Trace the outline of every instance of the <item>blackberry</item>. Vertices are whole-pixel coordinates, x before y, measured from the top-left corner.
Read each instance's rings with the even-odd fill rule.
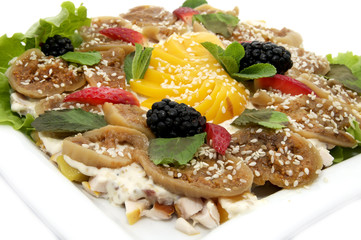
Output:
[[[146,113],[147,119],[147,124],[155,135],[158,137],[166,138],[183,137],[192,136],[196,134],[204,132],[205,127],[206,123],[206,118],[199,113],[198,111],[191,107],[190,107],[183,103],[178,103],[169,99],[163,99],[162,101],[154,103],[151,109]]]
[[[54,35],[53,37],[49,37],[46,41],[46,42],[41,45],[41,49],[43,53],[47,56],[51,56],[50,55],[55,57],[60,56],[70,51],[74,51],[74,48],[69,38],[63,37],[59,35]]]
[[[269,63],[273,65],[277,70],[277,74],[283,74],[289,69],[293,66],[293,62],[291,59],[291,53],[283,47],[270,42],[265,42],[253,41],[251,42],[243,42],[242,45],[245,50],[245,56],[241,59],[240,64],[240,69],[243,69],[257,63]]]

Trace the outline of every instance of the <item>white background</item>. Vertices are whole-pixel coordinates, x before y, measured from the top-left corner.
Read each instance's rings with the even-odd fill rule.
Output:
[[[243,1],[209,0],[208,2],[215,7],[226,10],[238,4],[240,11],[239,19],[244,20],[265,20],[271,26],[280,28],[284,26],[299,32],[303,36],[305,49],[313,51],[321,55],[330,53],[335,54],[339,52],[352,51],[361,56],[360,17],[359,19],[360,9],[358,1],[345,0],[341,1],[282,1],[278,0],[270,1]],[[55,236],[43,223],[46,219],[39,220],[37,216],[28,207],[0,177],[0,190],[1,194],[0,207],[0,239],[50,239]],[[314,222],[310,228],[298,234],[294,239],[361,239],[358,229],[361,215],[361,202],[360,197],[355,197],[346,203],[319,217],[319,219],[329,216],[318,223]],[[36,21],[42,17],[55,16],[60,10],[61,1],[57,0],[49,1],[43,0],[21,1],[12,0],[3,5],[0,16],[0,34],[6,33],[10,36],[13,32],[24,32]],[[81,2],[87,7],[89,16],[111,15],[115,16],[134,6],[145,4],[165,6],[168,10],[172,10],[181,5],[182,1],[159,0],[155,1],[146,0],[118,1],[103,0],[99,1],[78,1],[72,1],[78,6]],[[41,178],[44,174],[35,172],[39,169],[31,169],[31,163],[28,168],[18,172],[16,178],[20,180],[12,185],[19,187],[22,180],[25,186],[32,186],[34,191],[26,191],[25,195],[32,192],[41,198],[42,194],[46,197],[47,189],[59,188],[60,193],[63,186],[53,186],[51,180],[51,175],[46,179]],[[13,148],[15,152],[0,158],[3,167],[5,161],[19,161],[18,168],[23,168],[24,155],[15,154],[18,147],[14,148],[15,143],[11,142],[1,148]],[[11,185],[14,178],[14,168],[8,172],[4,172],[6,168],[0,169],[0,174],[4,175],[7,180]],[[86,210],[83,216],[74,216],[70,214],[69,218],[89,218],[93,216],[86,216]],[[54,208],[62,208],[60,198],[58,202],[52,203]],[[11,132],[0,128],[2,138]],[[26,199],[22,190],[15,187],[22,199]],[[335,189],[335,195],[342,194],[343,189]],[[28,161],[32,161],[34,157],[38,159],[41,155],[29,156]],[[315,199],[315,201],[332,201],[332,199]],[[34,180],[38,185],[25,184]],[[351,183],[342,187],[346,188],[353,188]],[[49,171],[55,174],[46,166],[43,171]],[[242,227],[237,232],[242,233]],[[63,196],[65,200],[70,196]],[[23,178],[28,175],[32,177]],[[32,174],[27,173],[32,170]]]

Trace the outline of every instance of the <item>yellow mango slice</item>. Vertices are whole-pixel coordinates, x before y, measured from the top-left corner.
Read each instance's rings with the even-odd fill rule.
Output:
[[[220,123],[233,117],[240,114],[245,108],[248,96],[244,86],[230,77],[208,50],[200,44],[207,41],[218,45],[224,48],[220,39],[214,34],[206,32],[182,34],[180,35],[174,34],[170,37],[162,44],[155,45],[150,62],[150,67],[147,71],[143,79],[130,80],[131,89],[137,93],[147,97],[140,105],[151,109],[152,104],[164,98],[169,98],[180,103],[184,103],[193,107],[209,120],[215,123]]]

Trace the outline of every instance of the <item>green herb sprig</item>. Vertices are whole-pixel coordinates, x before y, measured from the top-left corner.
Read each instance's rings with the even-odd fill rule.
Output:
[[[274,76],[277,72],[276,68],[272,65],[267,63],[261,63],[252,65],[244,69],[240,70],[240,61],[245,55],[245,51],[242,45],[238,42],[234,42],[227,46],[227,48],[225,49],[213,43],[209,42],[202,42],[202,46],[206,48],[221,65],[227,72],[231,77],[238,81],[242,81],[260,78]]]

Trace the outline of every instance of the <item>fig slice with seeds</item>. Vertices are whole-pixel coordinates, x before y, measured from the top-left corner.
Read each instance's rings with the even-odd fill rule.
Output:
[[[162,186],[171,192],[188,197],[193,197],[197,198],[201,197],[206,198],[212,198],[224,196],[234,196],[239,195],[246,191],[250,190],[253,180],[253,174],[249,167],[247,166],[238,158],[228,154],[224,156],[219,155],[209,147],[201,147],[204,151],[202,152],[212,152],[212,158],[202,154],[185,166],[181,167],[174,167],[163,165],[156,165],[147,157],[142,157],[138,159],[140,163],[146,172],[153,180],[157,184]]]
[[[64,92],[73,91],[85,85],[86,81],[84,75],[78,71],[78,69],[60,58],[47,57],[38,49],[29,49],[16,59],[9,69],[7,70],[6,74],[9,80],[9,83],[14,90],[30,98],[42,98],[56,94],[59,94]]]
[[[107,102],[103,106],[104,115],[105,119],[109,124],[122,126],[132,128],[137,130],[143,133],[150,139],[154,138],[155,136],[147,125],[146,120],[146,111],[139,107],[135,105],[123,104],[115,104]]]
[[[232,135],[232,141],[230,147],[234,156],[243,158],[244,162],[250,167],[254,174],[254,184],[259,185],[263,185],[268,181],[277,186],[283,188],[291,188],[300,187],[312,183],[317,177],[319,172],[323,166],[323,162],[319,152],[313,144],[303,137],[296,133],[291,132],[290,129],[274,130],[261,127],[249,127],[241,129]]]
[[[99,168],[105,167],[110,168],[119,168],[130,164],[140,157],[147,157],[148,139],[144,134],[134,129],[118,126],[107,125],[108,126],[71,137],[64,139],[63,144],[63,154],[68,156],[74,160],[82,163],[88,166],[93,166]]]

